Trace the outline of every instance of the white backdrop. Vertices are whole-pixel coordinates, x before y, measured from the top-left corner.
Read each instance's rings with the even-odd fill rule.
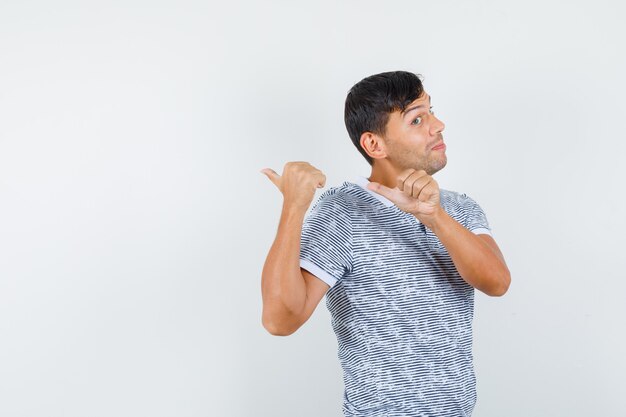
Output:
[[[476,292],[474,356],[479,389],[475,417],[582,416],[623,416],[624,376],[625,277],[624,166],[626,105],[624,7],[620,2],[548,1],[406,1],[230,2],[180,1],[55,2],[6,0],[0,3],[0,416],[17,416],[340,416],[343,388],[335,338],[324,299],[310,320],[292,337],[273,337],[261,327],[261,270],[278,225],[282,195],[259,170],[269,166],[280,172],[287,161],[306,160],[327,174],[326,188],[369,172],[369,166],[350,142],[343,124],[343,103],[348,89],[363,77],[383,71],[408,70],[422,74],[436,113],[446,124],[448,166],[435,176],[441,187],[469,194],[483,206],[513,276],[508,294],[498,299]]]

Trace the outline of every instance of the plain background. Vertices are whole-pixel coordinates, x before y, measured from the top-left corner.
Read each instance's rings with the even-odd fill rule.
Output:
[[[477,291],[474,325],[474,357],[479,389],[475,417],[580,416],[624,416],[624,379],[625,271],[624,178],[626,70],[622,3],[603,1],[410,1],[227,2],[181,1],[7,1],[0,2],[0,416],[340,416],[343,388],[335,338],[324,299],[308,323],[290,337],[273,337],[261,327],[261,269],[276,232],[283,196],[259,170],[268,166],[280,172],[287,161],[306,160],[327,174],[327,188],[369,173],[369,166],[349,141],[343,122],[343,103],[349,87],[370,74],[399,69],[422,74],[436,113],[446,124],[448,166],[435,176],[441,187],[469,194],[483,207],[514,278],[506,296],[492,299]]]

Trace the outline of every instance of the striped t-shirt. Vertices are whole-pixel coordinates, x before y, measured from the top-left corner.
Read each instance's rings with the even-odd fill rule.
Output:
[[[338,356],[344,372],[343,416],[375,417],[470,416],[476,401],[475,377],[472,359],[472,324],[475,289],[461,278],[445,248],[434,233],[411,214],[404,212],[383,196],[367,189],[368,179],[358,175],[354,182],[345,182],[322,193],[305,219],[301,237],[300,266],[331,285],[325,297],[338,343]],[[472,232],[490,234],[490,229],[484,212],[474,200],[464,194],[440,189],[440,204],[449,215]]]

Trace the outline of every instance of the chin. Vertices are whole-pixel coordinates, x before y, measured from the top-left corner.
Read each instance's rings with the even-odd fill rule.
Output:
[[[432,165],[427,172],[427,174],[432,176],[433,175],[441,170],[446,166],[447,162],[447,160],[444,160],[440,162],[442,163]]]

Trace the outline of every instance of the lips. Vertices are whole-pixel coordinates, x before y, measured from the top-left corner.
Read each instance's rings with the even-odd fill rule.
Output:
[[[444,144],[443,142],[439,144],[432,148],[432,150],[436,150],[445,149],[446,147],[445,142]]]

